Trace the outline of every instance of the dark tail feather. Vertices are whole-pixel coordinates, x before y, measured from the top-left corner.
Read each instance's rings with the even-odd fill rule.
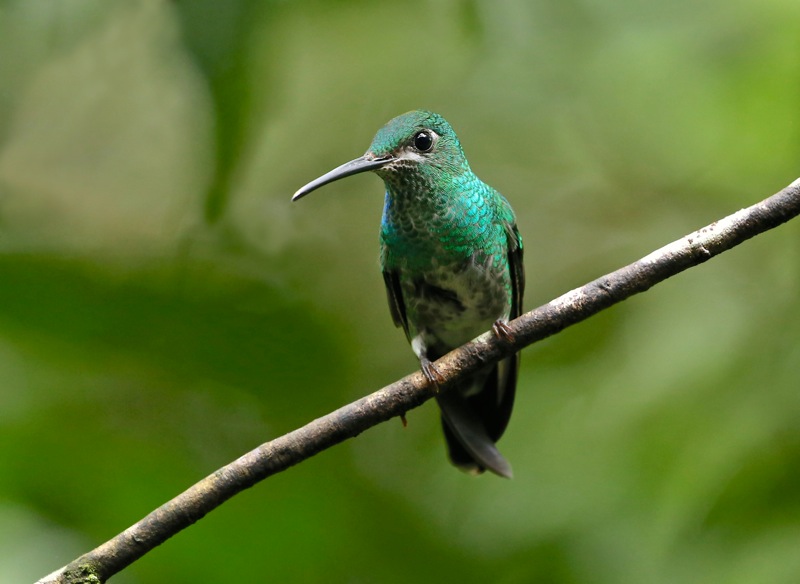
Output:
[[[512,478],[512,467],[497,449],[488,431],[480,410],[476,411],[472,402],[474,398],[463,397],[457,388],[444,394],[438,396],[437,400],[442,411],[443,426],[451,460],[457,466],[469,472],[480,473],[487,469],[500,476]],[[497,373],[493,370],[490,376],[496,379]],[[494,409],[498,407],[495,401]]]
[[[466,398],[470,407],[482,421],[491,440],[495,443],[500,439],[508,425],[513,407],[519,366],[519,353],[514,355],[498,363],[490,372],[483,383],[481,391]]]

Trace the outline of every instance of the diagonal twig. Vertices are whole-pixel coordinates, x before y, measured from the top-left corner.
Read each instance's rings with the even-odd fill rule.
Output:
[[[39,580],[37,584],[102,583],[172,536],[189,526],[239,492],[369,428],[418,406],[435,395],[421,373],[417,372],[280,437],[262,445],[203,479],[126,530],[66,566]],[[756,235],[778,226],[800,214],[800,182],[800,178],[782,190],[761,202],[728,216],[659,249],[639,260],[569,292],[509,323],[512,341],[501,340],[489,332],[444,356],[435,364],[443,379],[442,390],[454,385],[458,380],[531,344],[554,334],[693,266],[700,264]]]

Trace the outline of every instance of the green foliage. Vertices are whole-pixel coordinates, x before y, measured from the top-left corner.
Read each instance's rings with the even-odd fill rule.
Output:
[[[115,534],[193,482],[246,451],[414,370],[416,361],[389,317],[376,257],[382,186],[376,177],[354,177],[293,205],[289,195],[313,177],[364,152],[377,129],[397,114],[420,107],[441,112],[455,127],[475,172],[511,200],[526,244],[528,309],[785,186],[799,172],[797,1],[642,3],[413,2],[409,3],[95,0],[9,0],[0,5],[0,582],[33,581]],[[501,448],[515,466],[514,481],[463,476],[447,464],[434,406],[409,413],[409,427],[387,423],[240,495],[130,568],[114,582],[313,582],[794,583],[800,580],[800,379],[799,226],[788,224],[524,352],[519,403]]]

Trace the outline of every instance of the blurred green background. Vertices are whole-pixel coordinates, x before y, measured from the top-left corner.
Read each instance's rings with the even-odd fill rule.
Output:
[[[529,309],[778,190],[798,176],[800,151],[800,4],[796,0],[556,1],[415,1],[17,0],[0,3],[0,583],[33,581],[109,538],[194,482],[242,453],[417,369],[415,359],[389,316],[377,261],[382,184],[368,174],[336,183],[294,205],[288,199],[297,187],[364,151],[383,122],[409,109],[428,108],[444,114],[457,130],[475,171],[512,201],[526,242]],[[244,493],[114,578],[119,583],[259,582],[738,583],[800,581],[800,224],[790,223],[524,352],[518,407],[500,447],[515,466],[514,481],[462,475],[447,464],[434,405],[411,412],[406,430],[396,421],[382,425]]]

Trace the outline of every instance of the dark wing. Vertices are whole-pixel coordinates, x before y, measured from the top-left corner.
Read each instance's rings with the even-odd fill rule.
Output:
[[[489,403],[480,405],[493,414],[485,419],[489,435],[496,441],[501,437],[508,424],[512,411],[519,369],[520,357],[518,352],[498,364],[496,374],[491,374],[487,380],[485,388],[476,398],[496,400],[492,408]],[[521,315],[525,282],[523,262],[523,249],[522,240],[516,225],[512,223],[504,223],[507,232],[508,250],[507,254],[512,288],[512,299],[510,315],[510,319],[514,319]]]
[[[515,224],[506,223],[505,226],[507,234],[508,246],[508,259],[512,285],[512,303],[510,319],[514,319],[521,315],[525,283],[524,269],[523,264],[523,248],[521,236]]]
[[[393,321],[397,327],[402,327],[408,339],[410,340],[405,304],[403,298],[398,272],[394,270],[383,271],[384,279],[387,293],[387,297],[390,311]]]

